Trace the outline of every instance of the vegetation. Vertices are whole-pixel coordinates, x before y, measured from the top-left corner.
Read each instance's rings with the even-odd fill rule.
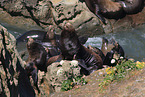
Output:
[[[82,85],[87,84],[87,81],[83,78],[81,77],[83,76],[76,76],[78,77],[70,78],[68,79],[63,81],[61,88],[62,91],[66,91],[70,90],[76,85]]]
[[[106,73],[105,73],[103,81],[99,84],[100,91],[104,90],[104,87],[108,86],[110,83],[116,80],[116,81],[121,79],[122,78],[123,78],[131,71],[139,70],[145,67],[145,62],[140,62],[138,61],[136,62],[132,60],[128,60],[121,58],[117,59],[113,59],[114,64],[118,64],[117,65],[113,67],[109,67],[105,69]],[[87,84],[87,81],[83,78],[81,77],[83,76],[72,76],[70,77],[66,80],[64,80],[61,86],[61,90],[63,91],[67,91],[72,89],[75,85],[82,85]]]
[[[145,63],[143,62],[138,62],[140,61],[135,62],[131,60],[126,61],[126,60],[121,58],[116,61],[117,65],[114,67],[108,67],[106,70],[106,74],[102,82],[99,84],[100,90],[101,92],[103,90],[105,86],[106,86],[110,83],[115,80],[119,80],[120,78],[124,78],[130,71],[142,69],[145,65]]]

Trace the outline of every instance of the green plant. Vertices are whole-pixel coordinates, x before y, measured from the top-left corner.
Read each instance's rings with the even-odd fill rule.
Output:
[[[72,89],[74,87],[74,83],[73,83],[72,79],[67,79],[69,80],[64,80],[61,86],[61,90],[63,91],[67,91]]]
[[[144,66],[145,63],[143,62],[138,62],[140,61],[135,62],[130,60],[127,61],[122,59],[120,59],[117,61],[117,65],[114,67],[109,67],[106,69],[106,73],[107,73],[105,76],[105,77],[101,83],[99,84],[100,90],[100,91],[104,89],[103,88],[113,81],[116,80],[118,80],[125,77],[129,71],[142,69],[145,65]]]
[[[62,86],[61,84],[61,89],[62,91],[66,91],[70,90],[76,85],[82,85],[87,84],[87,81],[83,78],[81,77],[83,76],[76,76],[78,77],[73,77],[63,81]]]

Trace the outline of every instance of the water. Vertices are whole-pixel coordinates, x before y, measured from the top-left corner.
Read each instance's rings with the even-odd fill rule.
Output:
[[[130,30],[120,32],[112,33],[104,35],[96,36],[98,37],[89,38],[86,43],[85,46],[90,45],[94,46],[95,47],[101,48],[102,42],[102,37],[106,37],[108,39],[114,38],[123,48],[125,52],[125,56],[128,58],[135,58],[133,59],[141,61],[144,57],[145,59],[145,25],[143,25],[141,26],[136,28],[128,29]],[[15,27],[10,26],[7,24],[2,23],[3,26],[7,28],[10,33],[11,33],[16,37],[17,37],[23,33],[26,32],[26,29],[19,29]],[[26,50],[26,43],[19,43],[17,47],[18,51],[21,51]]]
[[[97,37],[91,38],[88,39],[86,45],[90,45],[95,46],[99,48],[101,48],[102,42],[102,37],[106,37],[108,39],[114,38],[123,48],[125,52],[125,56],[128,58],[135,58],[133,59],[141,61],[144,57],[145,59],[145,25],[142,25],[142,26],[135,28],[130,29],[126,31],[119,32],[107,34],[105,35],[101,35]]]

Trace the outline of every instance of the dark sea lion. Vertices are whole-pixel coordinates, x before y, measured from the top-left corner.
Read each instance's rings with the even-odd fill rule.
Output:
[[[38,70],[34,63],[32,62],[31,62],[27,64],[25,68],[26,73],[29,78],[31,75],[34,82],[34,85],[38,91],[39,94],[40,92],[38,85]]]
[[[31,38],[30,37],[27,43],[27,48],[29,55],[25,69],[25,72],[26,70],[28,76],[32,76],[32,78],[34,82],[34,87],[35,85],[37,89],[40,94],[40,91],[37,84],[38,84],[38,70],[42,71],[47,72],[47,67],[46,63],[49,58],[49,57],[44,47],[40,44],[36,42]]]
[[[100,18],[104,24],[104,22],[105,18],[104,20],[103,17],[111,19],[119,19],[125,16],[124,10],[123,9],[121,5],[119,4],[121,3],[110,1],[112,0],[85,0],[86,4],[91,11],[98,16],[104,16]]]
[[[62,54],[63,55],[65,59],[69,59],[70,60],[74,59],[74,58],[79,60],[80,62],[81,72],[82,73],[86,75],[88,75],[94,71],[100,68],[102,68],[103,62],[100,56],[91,50],[90,50],[82,45],[79,41],[78,37],[75,30],[71,24],[69,23],[67,23],[64,27],[61,34],[60,43],[60,47]]]
[[[124,51],[122,47],[120,46],[118,42],[113,39],[112,38],[109,42],[106,38],[103,37],[102,42],[102,48],[101,49],[105,56],[105,58],[103,64],[106,65],[112,66],[114,64],[111,64],[111,60],[116,56],[120,57],[124,57]]]
[[[126,13],[127,14],[135,14],[141,11],[142,11],[142,10],[144,6],[144,0],[119,0],[119,3],[122,5],[123,9]]]
[[[77,51],[78,53],[78,49],[79,49],[81,44],[80,43],[77,35],[75,30],[71,24],[70,23],[66,23],[68,24],[64,25],[63,29],[61,33],[60,42],[60,49],[62,53],[62,54],[64,57],[64,59],[71,60],[73,59],[74,55],[76,55]]]
[[[99,13],[99,7],[97,3],[96,4],[95,0],[85,0],[85,2],[90,11],[94,13],[105,25],[106,23],[104,17],[100,14]]]
[[[85,0],[85,2],[89,9],[101,19],[104,24],[104,20],[103,17],[108,18],[111,19],[118,19],[122,18],[127,14],[135,14],[139,12],[143,9],[144,5],[144,0]],[[101,15],[103,16],[102,18]]]
[[[40,44],[36,42],[31,38],[30,37],[27,43],[27,48],[29,55],[28,61],[30,64],[30,62],[34,64],[35,64],[35,65],[39,70],[44,71],[46,72],[47,70],[47,68],[45,64],[48,58],[48,56],[46,51],[44,47]]]
[[[102,51],[98,48],[97,47],[93,47],[90,45],[88,45],[87,48],[91,50],[100,56],[104,62],[105,56]]]
[[[99,69],[103,68],[103,61],[101,57],[93,51],[81,45],[81,46],[77,54],[77,58],[80,59],[82,59],[82,62],[80,63],[81,69],[81,73],[87,75],[88,75],[93,72]]]

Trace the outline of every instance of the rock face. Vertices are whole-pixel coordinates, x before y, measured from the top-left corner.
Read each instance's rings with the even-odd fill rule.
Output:
[[[33,97],[35,96],[34,90],[33,89],[23,68],[24,67],[24,63],[21,59],[16,49],[16,45],[14,36],[7,32],[7,29],[6,29],[0,25],[0,46],[1,44],[0,49],[0,74],[1,72],[0,77],[0,95],[3,97],[12,97],[20,95],[21,96],[25,96],[29,95]]]
[[[78,61],[75,60],[71,61],[62,60],[59,64],[59,62],[54,63],[47,68],[48,69],[48,73],[46,75],[47,78],[49,78],[50,85],[53,87],[54,91],[59,92],[60,92],[61,88],[61,86],[64,80],[68,80],[68,78],[74,78],[78,76],[80,76],[80,67],[78,65]]]
[[[144,23],[144,18],[145,9],[141,12],[137,14],[133,15],[128,15],[125,17],[119,20],[110,19],[106,19],[108,25],[104,25],[98,18],[98,17],[93,14],[87,7],[84,1],[80,0],[33,0],[1,0],[0,3],[0,11],[1,15],[0,20],[7,23],[17,27],[23,28],[28,30],[37,29],[43,29],[47,30],[49,25],[53,25],[55,28],[57,33],[60,33],[60,30],[66,22],[71,22],[78,32],[78,35],[96,36],[96,35],[113,32],[124,30]],[[134,17],[136,17],[136,15],[142,20],[140,21]]]

